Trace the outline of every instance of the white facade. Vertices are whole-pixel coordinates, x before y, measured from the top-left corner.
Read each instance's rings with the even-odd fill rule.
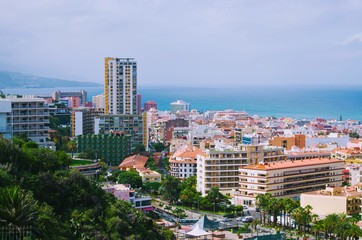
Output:
[[[137,64],[134,58],[105,58],[105,69],[106,73],[105,84],[105,114],[124,114],[129,115],[138,114],[137,107]]]
[[[8,115],[12,114],[11,113],[11,102],[8,100],[0,100],[0,135],[6,138],[10,139],[11,137],[11,129],[8,125]]]
[[[330,136],[326,137],[307,137],[306,139],[306,143],[305,147],[307,148],[312,145],[325,144],[335,143],[339,146],[337,147],[346,147],[348,142],[349,142],[349,136],[339,136],[341,137],[336,136],[331,133]]]
[[[190,111],[190,104],[185,102],[181,100],[177,100],[177,101],[170,104],[171,106],[171,114],[175,114],[179,111]]]
[[[38,98],[9,98],[9,99],[0,101],[7,101],[7,100],[11,102],[11,113],[7,116],[8,125],[12,130],[13,135],[20,135],[24,134],[33,141],[39,144],[40,147],[48,147],[47,140],[49,137],[48,130],[49,132],[49,114],[48,107],[45,100]]]
[[[105,94],[103,93],[101,94],[100,94],[96,96],[94,96],[92,97],[93,107],[99,108],[103,108],[104,110],[105,106]]]

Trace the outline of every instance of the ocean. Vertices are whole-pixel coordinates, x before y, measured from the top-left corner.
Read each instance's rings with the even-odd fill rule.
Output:
[[[210,110],[223,110],[230,109],[248,112],[250,115],[281,117],[288,117],[300,119],[312,119],[316,118],[335,119],[339,119],[341,115],[343,120],[362,120],[362,86],[354,87],[326,87],[318,86],[314,87],[300,86],[247,86],[243,88],[203,88],[199,87],[195,88],[171,87],[141,87],[137,90],[142,96],[142,103],[152,100],[158,104],[158,110],[170,110],[170,103],[180,99],[191,104],[191,108],[203,112]],[[79,88],[36,88],[32,89],[3,89],[4,94],[51,94],[54,90],[69,91],[79,91]],[[104,87],[91,87],[89,88],[82,88],[88,92],[88,99],[90,102],[93,96],[104,92]]]

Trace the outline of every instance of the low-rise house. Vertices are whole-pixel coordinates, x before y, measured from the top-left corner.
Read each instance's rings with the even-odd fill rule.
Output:
[[[123,200],[131,203],[134,208],[140,210],[147,212],[148,211],[152,211],[153,209],[152,205],[151,204],[152,199],[149,197],[143,196],[139,194],[132,189],[130,185],[131,184],[115,184],[113,185],[105,185],[105,186],[101,188],[106,191],[111,193],[120,200]]]
[[[146,164],[149,158],[149,157],[138,154],[137,154],[129,157],[125,158],[119,166],[119,169],[122,170],[127,170],[132,169],[138,167],[145,167]]]
[[[311,210],[313,214],[317,214],[320,216],[324,216],[335,213],[345,213],[349,215],[360,213],[360,203],[361,191],[356,187],[326,187],[326,189],[324,190],[313,191],[304,193],[301,194],[301,206],[305,207],[308,205],[312,206],[313,209]]]
[[[101,167],[102,167],[100,163],[95,163],[93,164],[84,165],[76,166],[70,166],[70,168],[72,168],[76,169],[83,175],[87,177],[97,177],[100,171],[101,171]]]
[[[142,182],[144,183],[151,182],[161,182],[161,174],[148,168],[142,167],[135,167],[136,170],[142,178]]]

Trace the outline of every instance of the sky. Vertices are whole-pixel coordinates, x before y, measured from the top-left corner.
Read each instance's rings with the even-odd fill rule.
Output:
[[[0,70],[20,72],[40,76],[104,83],[104,57],[135,57],[138,65],[138,84],[142,86],[229,87],[251,85],[362,85],[362,1],[352,0],[286,0],[282,1],[264,0],[217,0],[147,0],[78,0],[0,0]]]

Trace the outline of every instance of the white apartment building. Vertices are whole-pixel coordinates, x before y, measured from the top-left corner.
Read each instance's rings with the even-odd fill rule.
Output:
[[[190,111],[190,104],[185,102],[181,100],[177,100],[177,101],[170,104],[171,108],[171,114],[175,114],[179,111]]]
[[[323,189],[327,186],[342,186],[342,173],[344,162],[336,159],[320,158],[316,158],[314,159],[310,159],[291,161],[283,161],[271,163],[266,163],[240,167],[239,183],[240,185],[238,191],[235,195],[235,203],[238,205],[255,205],[255,199],[258,194],[270,193],[274,197],[288,197],[299,201],[301,193],[316,190]]]
[[[12,96],[6,99],[1,99],[0,101],[11,101],[11,113],[8,113],[7,118],[8,127],[12,129],[11,130],[13,135],[20,135],[24,134],[33,141],[39,144],[40,147],[48,147],[47,138],[49,138],[49,115],[48,106],[45,100],[40,98],[16,98]]]
[[[170,158],[169,163],[170,161],[170,175],[182,179],[192,176],[196,175],[196,163],[197,155],[203,154],[202,150],[196,147],[189,145],[184,145],[179,148],[176,151]]]
[[[105,94],[103,93],[92,97],[93,107],[97,108],[101,108],[104,109],[105,107]]]
[[[259,145],[240,145],[239,148],[234,148],[230,146],[215,146],[215,149],[210,150],[206,150],[204,154],[197,156],[197,189],[204,196],[213,188],[218,187],[223,194],[233,196],[239,185],[239,167],[257,164],[261,162],[273,162],[286,159],[283,148],[273,147],[266,147]]]

